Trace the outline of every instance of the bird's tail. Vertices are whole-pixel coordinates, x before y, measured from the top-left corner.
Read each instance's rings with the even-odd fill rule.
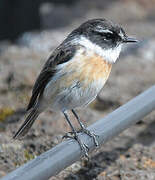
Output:
[[[35,109],[36,108],[32,109],[29,113],[27,117],[22,125],[13,137],[13,139],[18,139],[24,136],[29,130],[38,116],[39,116],[40,113],[37,108]]]

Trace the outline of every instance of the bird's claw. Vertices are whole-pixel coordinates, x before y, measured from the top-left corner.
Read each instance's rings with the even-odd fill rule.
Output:
[[[65,139],[63,138],[68,138],[73,139],[77,141],[81,149],[81,150],[86,158],[89,160],[88,152],[89,150],[89,146],[88,148],[87,144],[81,142],[81,141],[77,132],[71,132],[67,133],[61,138]]]
[[[97,138],[99,137],[99,136],[92,132],[87,129],[88,128],[82,127],[81,132],[82,132],[93,138],[94,143],[97,148],[99,145]]]
[[[74,139],[74,135],[73,134],[75,133],[71,132],[67,132],[62,138],[62,139],[71,138],[69,139]]]

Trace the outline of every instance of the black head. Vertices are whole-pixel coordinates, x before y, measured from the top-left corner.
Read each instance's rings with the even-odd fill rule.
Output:
[[[88,20],[88,21],[84,23],[79,27],[72,32],[69,37],[74,37],[74,38],[80,35],[90,40],[91,42],[96,44],[105,49],[114,48],[118,46],[123,43],[136,42],[138,41],[136,39],[130,38],[125,34],[124,30],[120,26],[113,23],[112,22],[105,19],[91,19],[93,20]]]

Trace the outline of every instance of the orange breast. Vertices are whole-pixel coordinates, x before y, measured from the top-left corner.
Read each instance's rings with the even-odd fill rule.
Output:
[[[100,56],[93,53],[92,53],[88,55],[87,52],[85,55],[84,53],[76,56],[75,56],[74,60],[70,61],[64,70],[68,72],[72,69],[72,73],[69,74],[68,77],[63,77],[65,78],[65,82],[69,85],[75,80],[77,80],[84,84],[86,86],[91,82],[100,80],[104,84],[107,79],[108,79],[112,66],[112,64],[111,64],[106,61],[101,57]]]
[[[112,66],[113,65],[109,63],[99,56],[97,55],[95,55],[91,57],[87,57],[82,60],[82,59],[80,60],[82,65],[81,69],[80,70],[80,77],[81,81],[85,79],[87,79],[89,82],[101,79],[106,80],[107,80],[108,77],[110,73]]]

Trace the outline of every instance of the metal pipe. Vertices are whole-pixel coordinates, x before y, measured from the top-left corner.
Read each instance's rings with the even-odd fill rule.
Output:
[[[18,168],[1,179],[2,180],[46,180],[52,176],[56,175],[62,170],[70,165],[80,159],[82,153],[79,146],[77,142],[73,140],[66,140],[53,148]],[[137,122],[138,121],[153,110],[155,109],[155,85],[150,88],[127,103],[114,111],[108,115],[104,118],[100,120],[88,127],[88,129],[92,131],[96,134],[99,135],[98,140],[100,145],[104,143],[117,135],[121,132]],[[91,138],[84,134],[80,134],[81,140],[86,143],[91,150],[95,149],[94,144]]]

